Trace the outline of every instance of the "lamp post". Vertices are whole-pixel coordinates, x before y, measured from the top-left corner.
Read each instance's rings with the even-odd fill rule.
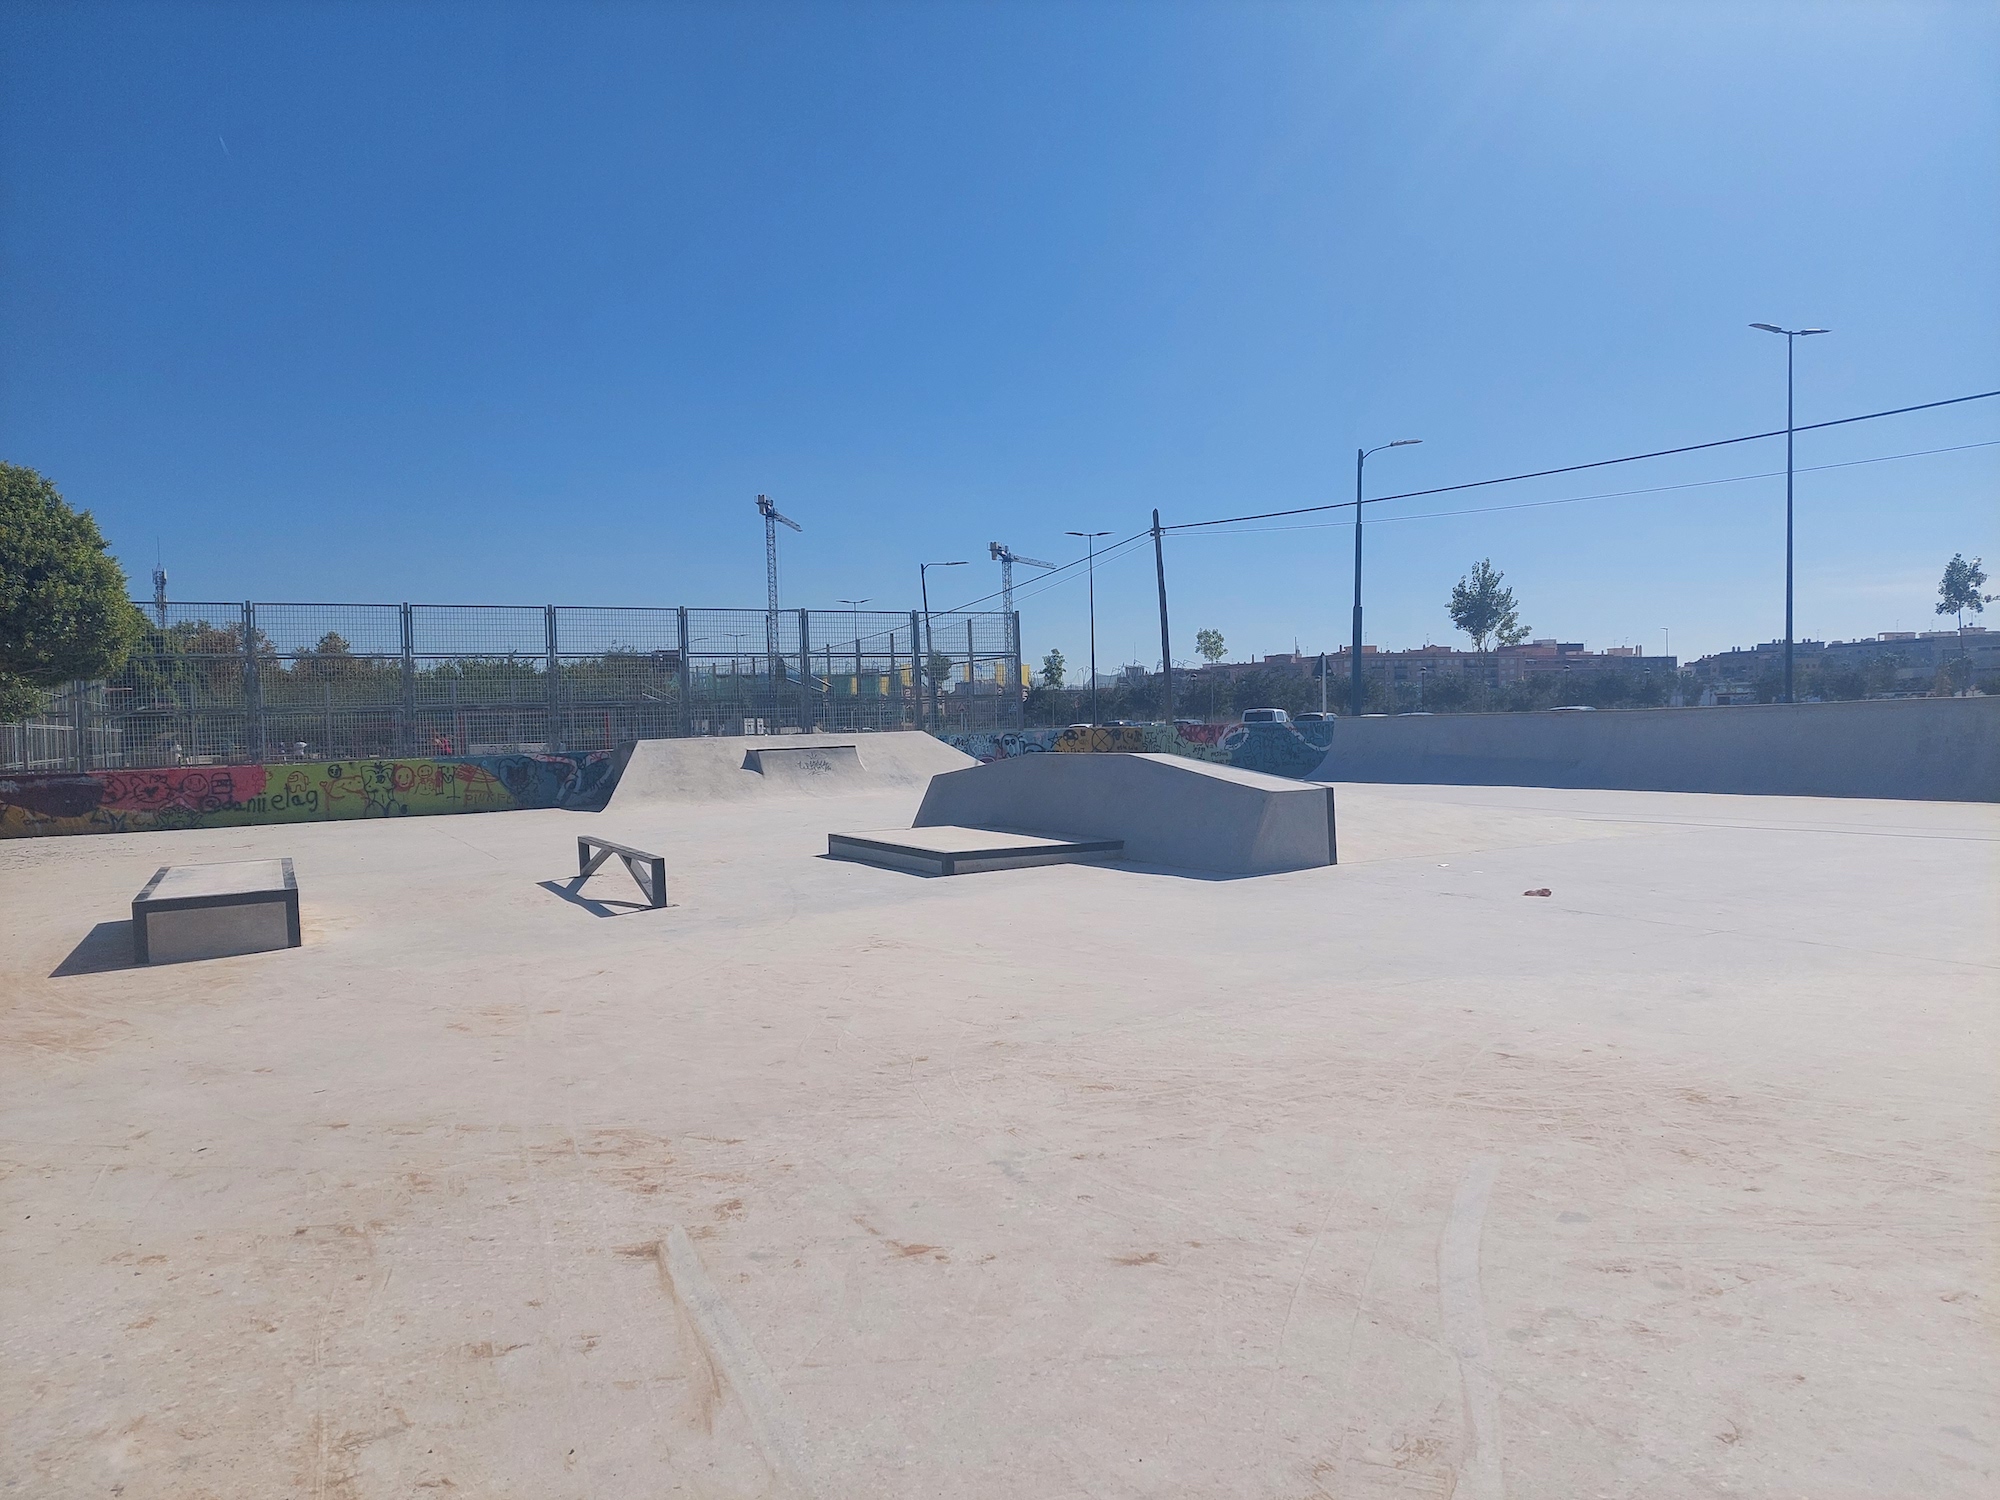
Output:
[[[1353,629],[1351,675],[1351,714],[1358,717],[1362,714],[1365,701],[1365,691],[1361,657],[1363,633],[1362,580],[1362,489],[1364,460],[1373,453],[1394,447],[1419,445],[1422,440],[1398,440],[1372,449],[1357,450],[1356,476]]]
[[[1786,558],[1784,666],[1784,702],[1794,702],[1794,638],[1793,494],[1794,480],[1793,351],[1795,338],[1831,332],[1822,328],[1791,330],[1767,323],[1752,323],[1751,328],[1785,336],[1787,341]]]
[[[850,626],[854,639],[854,668],[853,695],[857,701],[857,715],[861,688],[861,652],[858,628],[858,608],[871,601],[872,597],[855,600],[853,599],[842,599],[835,601],[849,608],[850,616]],[[831,668],[827,676],[831,677]]]
[[[934,732],[939,726],[936,680],[931,671],[932,639],[927,589],[927,571],[930,566],[946,567],[967,565],[964,560],[920,563],[920,592],[922,597],[924,636],[919,682],[929,684],[927,699],[930,712],[931,726]]]
[[[1094,540],[1112,533],[1105,531],[1091,532],[1069,531],[1064,534],[1086,540],[1089,611],[1089,662],[1091,697],[1091,722],[1094,729],[1098,723],[1098,694],[1095,646],[1094,597]]]

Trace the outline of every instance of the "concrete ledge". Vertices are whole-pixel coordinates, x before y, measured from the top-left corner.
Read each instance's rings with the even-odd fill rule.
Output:
[[[917,829],[944,825],[1034,833],[1072,839],[1115,839],[1123,842],[1126,859],[1228,874],[1259,874],[1333,864],[1336,850],[1332,789],[1165,754],[1037,755],[1001,760],[933,777],[915,821]]]
[[[947,825],[936,825],[911,829],[828,836],[828,856],[929,875],[946,876],[1065,863],[1098,862],[1122,858],[1124,844],[1117,840],[1076,840]]]
[[[1737,707],[1406,716],[1339,720],[1318,780],[1425,784],[1492,785],[1957,801],[2000,801],[2000,696]]]
[[[297,886],[290,858],[160,868],[132,903],[132,927],[135,961],[141,964],[171,963],[302,946]]]

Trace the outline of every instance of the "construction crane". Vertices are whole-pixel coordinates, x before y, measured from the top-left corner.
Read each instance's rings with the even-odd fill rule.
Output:
[[[1018,624],[1015,614],[1013,592],[1013,567],[1016,562],[1046,570],[1054,570],[1055,564],[1021,556],[1013,552],[1005,543],[989,542],[989,556],[1001,564],[1003,615],[1009,635],[1010,656],[1018,662],[1019,655]]]
[[[783,515],[765,495],[758,494],[757,508],[765,523],[767,575],[767,647],[768,665],[771,681],[772,731],[778,727],[779,690],[778,685],[782,670],[779,648],[778,614],[779,608],[779,576],[776,526],[780,523],[799,533],[803,530],[798,523]]]

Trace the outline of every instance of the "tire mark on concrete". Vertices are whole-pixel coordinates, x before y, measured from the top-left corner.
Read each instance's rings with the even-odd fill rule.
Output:
[[[1502,1467],[1498,1385],[1491,1367],[1480,1283],[1479,1258],[1484,1215],[1499,1165],[1495,1158],[1476,1158],[1468,1167],[1456,1193],[1438,1250],[1441,1333],[1457,1367],[1461,1384],[1467,1447],[1460,1465],[1457,1492],[1466,1500],[1501,1500],[1505,1493]]]
[[[676,1224],[656,1250],[667,1289],[685,1311],[711,1361],[738,1396],[765,1461],[781,1484],[802,1500],[814,1496],[803,1440],[772,1374],[732,1311],[710,1280],[686,1231]]]

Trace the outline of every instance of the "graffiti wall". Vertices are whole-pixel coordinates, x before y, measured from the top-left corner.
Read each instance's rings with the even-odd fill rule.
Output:
[[[610,750],[575,754],[523,754],[183,767],[42,774],[0,773],[0,837],[117,832],[594,805],[609,786],[617,759]]]
[[[1331,747],[1333,724],[1324,722],[1311,724],[1167,724],[1033,729],[984,733],[944,734],[942,739],[984,763],[1029,753],[1165,753],[1299,779],[1317,770]]]

